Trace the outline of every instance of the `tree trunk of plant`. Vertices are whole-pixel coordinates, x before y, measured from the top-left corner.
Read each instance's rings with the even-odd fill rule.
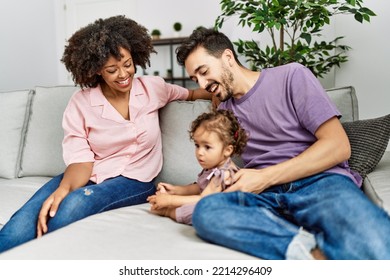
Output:
[[[282,25],[280,29],[280,41],[279,45],[280,43],[279,47],[282,53],[284,50],[284,26]]]

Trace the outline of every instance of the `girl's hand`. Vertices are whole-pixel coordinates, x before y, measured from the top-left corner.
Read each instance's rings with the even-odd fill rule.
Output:
[[[172,185],[168,183],[160,182],[157,186],[157,192],[164,193],[172,194],[176,194],[176,186]]]
[[[62,200],[69,194],[70,190],[66,188],[60,188],[60,186],[57,190],[46,199],[42,206],[38,217],[37,230],[37,235],[38,239],[40,237],[48,231],[47,225],[47,221],[51,218],[54,217]]]

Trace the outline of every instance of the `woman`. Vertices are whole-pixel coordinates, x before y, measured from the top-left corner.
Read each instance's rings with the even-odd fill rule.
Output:
[[[211,98],[207,91],[189,90],[179,86],[166,83],[162,78],[153,76],[135,77],[137,65],[143,68],[150,64],[150,55],[154,50],[146,28],[123,16],[118,16],[105,19],[100,19],[76,32],[68,41],[62,60],[75,81],[82,89],[73,95],[64,113],[63,122],[64,135],[63,144],[63,156],[67,167],[64,173],[47,182],[10,220],[0,231],[0,252],[4,251],[91,215],[117,208],[146,202],[147,197],[155,192],[154,179],[162,168],[162,148],[158,117],[158,110],[173,100],[192,100],[198,98]]]

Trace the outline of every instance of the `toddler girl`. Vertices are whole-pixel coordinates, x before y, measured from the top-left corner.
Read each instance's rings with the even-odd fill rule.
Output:
[[[190,137],[195,145],[195,154],[197,159],[203,170],[199,173],[198,178],[196,183],[184,186],[176,186],[162,182],[158,184],[156,194],[148,197],[148,200],[151,205],[151,212],[163,216],[167,216],[178,222],[188,224],[192,224],[191,219],[193,210],[197,202],[203,197],[210,194],[223,191],[227,187],[233,183],[232,180],[233,174],[239,169],[231,159],[231,156],[241,154],[246,144],[248,136],[231,111],[223,110],[215,110],[211,112],[202,114],[191,124]]]

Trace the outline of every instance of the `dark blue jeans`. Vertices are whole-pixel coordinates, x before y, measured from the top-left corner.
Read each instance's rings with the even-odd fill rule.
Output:
[[[91,215],[118,208],[138,204],[145,203],[148,196],[155,193],[155,187],[153,182],[142,182],[121,176],[109,179],[101,183],[97,184],[90,181],[86,186],[69,193],[61,203],[55,217],[48,219],[48,233],[82,219]],[[51,180],[38,190],[30,200],[20,209],[13,215],[0,231],[0,253],[11,248],[36,238],[37,232],[37,221],[40,209],[43,203],[58,187],[64,175],[62,174]]]
[[[370,201],[358,187],[350,179],[345,176],[335,174],[324,173],[310,177],[288,184],[273,187],[262,193],[256,194],[239,192],[214,194],[206,197],[197,203],[193,216],[192,222],[199,236],[207,241],[247,253],[265,259],[311,259],[310,250],[318,246],[329,259],[390,259],[390,218],[388,214]]]

